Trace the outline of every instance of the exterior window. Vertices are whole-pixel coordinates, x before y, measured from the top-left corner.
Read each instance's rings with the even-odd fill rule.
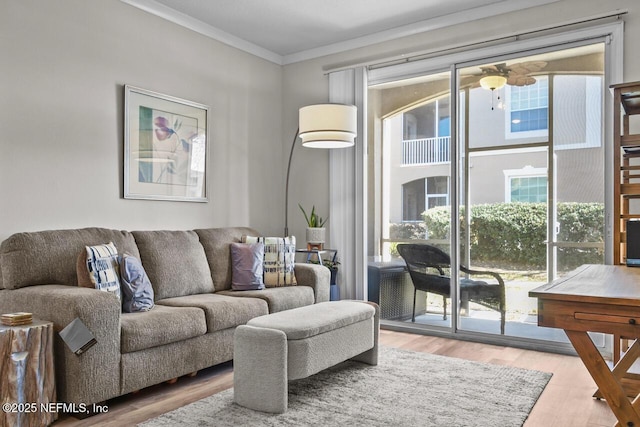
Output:
[[[511,133],[520,132],[547,129],[548,125],[547,120],[547,107],[539,108],[517,111],[512,111],[511,116]]]
[[[425,210],[440,206],[445,206],[449,204],[448,191],[448,177],[444,176],[430,177],[419,179],[403,184],[403,222],[418,221],[422,221],[422,214]]]
[[[402,165],[409,166],[443,163],[449,162],[450,127],[449,108],[449,99],[446,97],[437,99],[403,113]]]
[[[403,214],[402,218],[403,222],[420,221],[422,212],[424,212],[425,202],[425,179],[418,179],[402,185],[403,206]]]
[[[543,136],[547,135],[548,125],[548,78],[545,76],[537,76],[534,84],[527,86],[507,86],[507,99],[509,99],[508,107],[506,117],[508,121],[507,130],[507,138],[519,138]]]
[[[449,202],[448,197],[448,177],[444,176],[440,176],[436,177],[430,177],[426,179],[427,185],[426,197],[427,201],[426,209],[442,206],[447,206]]]
[[[510,202],[528,202],[532,203],[539,202],[546,202],[547,196],[547,181],[546,177],[523,177],[519,178],[511,178],[511,190],[510,194],[511,198]]]
[[[534,168],[529,166],[522,169],[514,170],[505,170],[505,202],[511,202],[537,203],[547,201],[547,183],[546,168]]]

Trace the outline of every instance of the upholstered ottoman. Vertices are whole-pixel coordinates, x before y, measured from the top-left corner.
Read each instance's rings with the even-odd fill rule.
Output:
[[[253,318],[246,325],[238,326],[235,331],[234,348],[234,401],[239,405],[256,410],[273,413],[284,413],[288,404],[288,381],[307,377],[346,360],[351,359],[373,365],[377,365],[378,353],[379,309],[376,304],[358,301],[334,301],[320,303]]]

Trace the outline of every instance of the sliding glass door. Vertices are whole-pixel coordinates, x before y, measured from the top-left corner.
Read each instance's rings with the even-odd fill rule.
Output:
[[[537,301],[528,297],[528,291],[585,264],[605,262],[605,146],[604,142],[605,42],[598,41],[519,55],[497,56],[463,63],[459,54],[445,71],[412,72],[410,78],[391,79],[370,85],[368,95],[371,185],[370,205],[375,214],[368,283],[370,299],[380,302],[384,321],[452,333],[478,334],[566,342],[563,332],[537,327]],[[397,246],[405,244],[432,245],[453,259],[453,263],[435,273],[450,281],[449,292],[417,289]]]

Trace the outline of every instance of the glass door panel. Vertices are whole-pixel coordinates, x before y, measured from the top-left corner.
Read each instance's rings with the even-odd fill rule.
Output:
[[[601,115],[603,100],[602,96],[604,84],[602,75],[560,75],[553,77],[553,101],[557,117],[554,121],[554,145],[556,209],[554,249],[557,261],[553,273],[553,277],[559,277],[583,264],[604,264],[604,225],[605,221],[604,204],[604,145],[602,141],[603,120]],[[574,92],[581,96],[571,96]]]
[[[376,235],[376,246],[369,260],[368,273],[369,299],[380,303],[382,321],[406,322],[419,327],[447,329],[451,327],[451,304],[449,291],[435,290],[426,291],[420,286],[416,287],[398,250],[399,244],[424,244],[435,245],[448,252],[450,238],[448,217],[450,198],[450,146],[451,140],[450,121],[450,72],[446,71],[369,87],[368,114],[373,121],[376,161],[373,169],[377,171],[375,181],[379,185],[374,198],[380,208],[379,225]],[[424,219],[425,212],[438,212],[445,221],[437,227],[427,228]],[[450,264],[445,269],[450,272]]]
[[[602,263],[604,248],[604,153],[602,141],[603,46],[599,44],[530,56],[485,63],[459,69],[459,79],[460,223],[460,263],[473,270],[488,270],[500,276],[467,274],[461,266],[458,276],[460,303],[457,324],[459,330],[568,342],[563,331],[537,327],[537,300],[528,297],[529,290],[548,282],[584,263]],[[481,80],[487,76],[502,76],[501,84],[488,86]],[[504,283],[504,315],[499,304],[500,278]]]

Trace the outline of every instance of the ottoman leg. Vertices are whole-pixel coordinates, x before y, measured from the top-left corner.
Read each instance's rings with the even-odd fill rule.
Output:
[[[357,361],[369,364],[374,366],[378,364],[378,352],[379,330],[379,324],[380,310],[379,306],[375,303],[371,302],[362,302],[374,306],[375,310],[374,320],[373,324],[374,344],[373,348],[360,354],[356,356],[351,359]]]
[[[234,338],[234,401],[239,405],[255,410],[273,413],[282,413],[286,411],[288,403],[287,370],[288,353],[286,336],[284,332],[277,330],[241,325],[236,328]]]

